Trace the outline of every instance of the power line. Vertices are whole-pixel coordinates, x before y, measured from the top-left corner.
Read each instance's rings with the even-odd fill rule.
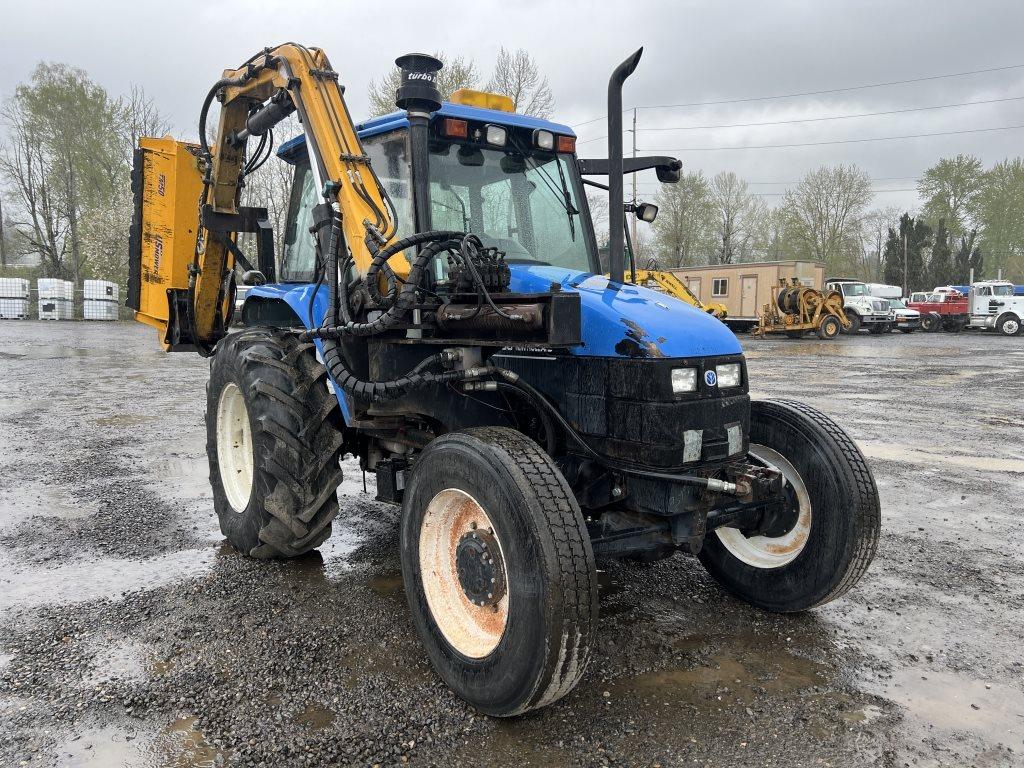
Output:
[[[722,105],[781,99],[846,92],[908,84],[958,77],[1024,68],[1024,64],[1017,64],[976,70],[875,83],[844,87],[773,95],[747,97],[735,99],[698,102],[637,106],[636,109],[656,109]],[[589,120],[574,124],[574,128],[604,119],[607,114]]]
[[[896,109],[892,110],[820,117],[759,122],[690,126],[638,128],[639,132],[649,132],[703,130],[770,126],[829,121],[917,112],[1006,102],[1024,100],[1024,95],[1004,98],[939,105]],[[607,135],[576,142],[582,144],[608,138]]]
[[[926,133],[868,138],[780,144],[727,146],[714,147],[656,148],[644,148],[640,151],[651,152],[695,152],[758,149],[789,148],[873,142],[911,139],[992,132],[1014,130],[1024,128],[1024,124],[1008,126]]]
[[[909,188],[905,189],[874,189],[868,190],[873,194],[900,193],[913,192],[917,192],[917,188]],[[782,192],[753,192],[749,194],[762,197],[767,196],[784,196],[788,193]]]

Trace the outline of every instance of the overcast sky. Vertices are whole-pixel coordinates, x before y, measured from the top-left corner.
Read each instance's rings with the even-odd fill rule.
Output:
[[[353,115],[366,113],[366,84],[403,52],[441,50],[470,57],[486,74],[499,46],[528,48],[548,76],[556,98],[556,120],[578,126],[581,155],[605,156],[605,141],[582,142],[605,134],[603,121],[578,124],[603,114],[608,74],[629,52],[642,45],[645,57],[625,89],[624,104],[641,106],[729,100],[847,87],[1024,64],[1024,3],[1019,0],[927,1],[688,2],[592,3],[566,0],[442,2],[396,0],[364,3],[263,0],[182,0],[172,3],[105,1],[32,3],[0,0],[0,93],[6,98],[40,60],[59,61],[81,67],[113,93],[125,93],[133,83],[142,85],[174,123],[176,134],[192,138],[201,97],[224,68],[236,66],[261,47],[289,40],[324,47],[342,78]],[[759,193],[778,193],[808,170],[823,164],[856,163],[871,175],[877,190],[906,190],[935,159],[963,152],[977,154],[987,164],[1021,153],[1024,129],[903,140],[778,149],[708,150],[712,147],[817,142],[1024,125],[1024,99],[899,114],[776,126],[660,131],[642,129],[790,120],[1024,97],[1024,66],[995,72],[814,96],[694,107],[638,110],[640,150],[667,150],[706,175],[733,169]],[[879,193],[876,203],[916,207],[914,192]],[[651,173],[640,188],[652,192],[656,186]]]

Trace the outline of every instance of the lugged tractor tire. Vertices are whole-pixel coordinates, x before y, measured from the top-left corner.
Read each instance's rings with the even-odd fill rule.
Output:
[[[435,670],[453,691],[484,714],[507,717],[544,707],[569,693],[585,673],[599,620],[595,561],[584,519],[570,488],[551,458],[528,437],[512,429],[493,427],[445,434],[431,442],[418,457],[405,488],[401,528],[401,556],[405,590],[415,625]]]
[[[797,401],[752,401],[751,406],[750,454],[782,470],[799,513],[789,525],[769,536],[745,534],[733,527],[709,531],[698,559],[723,587],[747,602],[773,612],[798,612],[825,604],[845,594],[864,575],[875,554],[880,531],[880,503],[873,476],[859,448],[840,426],[817,410]]]
[[[331,524],[338,512],[337,488],[343,477],[338,458],[343,436],[338,399],[327,389],[327,371],[316,358],[313,344],[299,342],[295,335],[274,328],[252,327],[228,335],[219,343],[211,361],[210,379],[207,388],[207,449],[215,508],[224,537],[239,551],[255,558],[288,558],[302,555],[323,543],[331,535]]]

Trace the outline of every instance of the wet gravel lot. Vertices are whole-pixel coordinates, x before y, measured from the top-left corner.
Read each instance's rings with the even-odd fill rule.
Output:
[[[319,553],[288,563],[248,561],[224,545],[213,516],[205,461],[203,415],[207,363],[194,355],[159,353],[153,330],[132,324],[4,322],[0,324],[0,766],[422,765],[833,766],[1024,766],[1024,389],[1024,340],[977,334],[841,338],[834,342],[744,339],[755,397],[797,397],[829,413],[845,426],[871,461],[882,499],[883,529],[877,558],[859,588],[831,605],[800,616],[772,616],[735,601],[717,588],[695,560],[678,557],[649,566],[607,564],[602,575],[601,624],[597,656],[576,692],[544,711],[506,722],[476,716],[433,676],[408,618],[398,569],[396,511],[376,502],[350,460],[334,535]]]

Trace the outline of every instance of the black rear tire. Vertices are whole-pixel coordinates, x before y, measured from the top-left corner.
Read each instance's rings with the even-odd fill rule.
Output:
[[[316,359],[313,344],[299,342],[294,335],[273,328],[253,327],[230,334],[220,342],[212,359],[207,394],[207,449],[215,508],[224,537],[240,552],[258,558],[295,557],[314,549],[331,535],[331,522],[338,512],[337,488],[343,478],[338,456],[342,440],[340,412],[336,397],[326,388],[327,371]],[[218,452],[217,422],[222,392],[232,384],[243,396],[252,442],[252,483],[248,503],[243,510],[235,510],[225,489]]]
[[[526,436],[507,428],[480,428],[443,435],[430,443],[417,458],[404,494],[401,530],[401,550],[404,584],[413,619],[434,669],[452,690],[480,711],[493,716],[511,716],[548,705],[574,689],[587,665],[597,626],[598,598],[595,561],[583,518],[571,490],[551,458]],[[443,594],[450,598],[434,612],[425,590],[425,579],[435,580],[426,586],[435,591],[444,579],[449,555],[424,560],[423,548],[432,553],[430,541],[463,541],[469,533],[439,534],[432,502],[450,493],[466,495],[489,519],[500,551],[507,594],[503,622],[476,651],[471,651],[458,633],[458,622],[466,615],[473,621],[487,622],[457,585]]]
[[[862,324],[862,319],[857,313],[851,310],[846,310],[846,316],[850,323],[848,328],[843,329],[844,333],[853,335],[858,333],[860,331]]]
[[[842,330],[842,326],[838,318],[830,315],[823,318],[817,329],[816,333],[821,340],[830,340],[836,338]]]
[[[931,333],[939,331],[942,325],[942,317],[937,313],[929,313],[921,316],[921,328],[923,332]]]
[[[799,474],[809,497],[810,519],[808,532],[794,560],[778,566],[753,565],[730,550],[715,531],[709,532],[698,557],[710,574],[731,593],[752,604],[774,612],[796,612],[819,606],[844,594],[864,575],[876,552],[880,526],[880,508],[877,490],[867,462],[853,441],[835,422],[814,409],[795,401],[752,401],[750,444],[763,446],[780,454]]]
[[[1020,334],[1024,328],[1020,319],[1012,315],[1007,315],[999,320],[997,327],[998,332],[1002,335],[1007,336],[1015,336]]]

